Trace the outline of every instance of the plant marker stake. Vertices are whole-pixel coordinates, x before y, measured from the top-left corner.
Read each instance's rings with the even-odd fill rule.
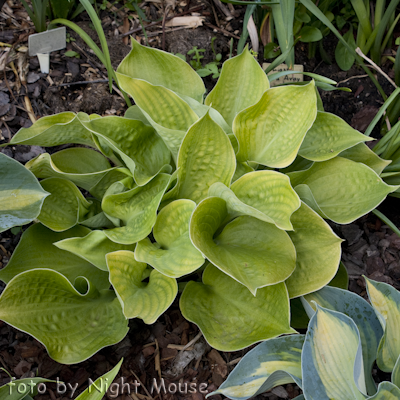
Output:
[[[50,57],[50,53],[53,51],[60,50],[66,47],[66,27],[59,27],[61,28],[54,29],[47,31],[35,34],[29,35],[29,56],[37,56],[39,60],[41,72],[47,74],[49,73]]]

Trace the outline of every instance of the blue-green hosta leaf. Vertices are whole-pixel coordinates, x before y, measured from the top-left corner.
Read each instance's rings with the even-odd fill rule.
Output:
[[[38,216],[44,201],[48,194],[41,186],[35,177],[31,172],[27,171],[25,167],[18,162],[0,153],[0,233],[12,227],[26,224],[30,222]]]
[[[244,356],[222,385],[215,391],[211,394],[221,394],[233,400],[245,400],[269,390],[276,386],[294,382],[300,387],[302,386],[301,377],[301,351],[305,337],[304,335],[290,335],[268,340],[258,345]]]
[[[149,282],[147,283],[142,282],[143,272],[147,268],[147,264],[136,261],[133,252],[121,250],[110,254],[106,256],[108,268],[110,272],[110,281],[116,292],[126,318],[141,318],[147,324],[151,324],[155,322],[159,316],[167,310],[177,295],[178,287],[176,279],[168,277],[155,270],[150,273]]]
[[[400,354],[400,339],[399,335],[400,329],[400,293],[390,285],[381,282],[377,282],[367,278],[366,279],[368,295],[381,323],[384,333],[379,345],[377,357],[377,364],[380,369],[386,372],[392,371]]]
[[[104,231],[107,237],[114,242],[124,244],[132,244],[145,238],[151,231],[156,221],[157,211],[159,205],[170,180],[170,175],[164,174],[159,174],[144,186],[136,187],[132,189],[121,193],[105,195],[102,202],[102,208],[108,216],[122,220],[123,226]]]
[[[203,283],[190,281],[186,286],[180,300],[180,306],[183,316],[188,320],[198,325],[208,343],[217,350],[226,351],[235,351],[246,347],[254,343],[284,334],[297,333],[289,326],[289,301],[286,286],[282,283],[259,289],[254,297],[247,289],[214,266],[210,264],[206,268],[203,274]]]
[[[162,86],[155,86],[143,80],[129,78],[128,76],[122,75],[117,73],[119,83],[122,89],[132,96],[134,100],[153,127],[161,137],[168,148],[171,152],[175,161],[177,156],[181,143],[189,127],[199,119],[196,114],[185,101],[172,91]]]
[[[376,386],[372,378],[372,368],[376,359],[377,349],[383,333],[383,331],[371,305],[361,297],[349,291],[327,286],[319,291],[306,295],[302,301],[306,301],[315,308],[311,302],[314,301],[323,307],[346,314],[354,321],[358,328],[361,340],[365,375],[365,379],[367,390],[370,395],[376,393]]]
[[[170,152],[162,140],[151,126],[146,125],[141,121],[114,116],[101,118],[85,123],[85,126],[98,138],[116,153],[121,158],[132,173],[136,183],[140,186],[144,185],[160,172],[170,172],[171,168],[169,164],[170,160]]]
[[[90,119],[89,115],[82,113],[63,112],[55,115],[42,117],[29,128],[21,128],[11,139],[10,144],[14,144],[35,145],[48,147],[71,143],[82,144],[95,147],[91,132],[83,126],[82,122]]]
[[[98,291],[86,280],[80,282],[81,289],[86,289],[85,294],[79,291],[62,275],[58,272],[46,269],[35,269],[18,275],[10,281],[0,298],[0,319],[18,329],[28,333],[41,342],[46,348],[50,356],[59,363],[68,364],[74,364],[85,360],[104,347],[117,343],[122,340],[128,331],[127,321],[123,314],[118,300],[113,292],[109,290]]]
[[[117,71],[132,78],[141,79],[155,85],[159,85],[169,89],[179,94],[188,96],[202,103],[205,90],[203,81],[197,73],[184,61],[178,57],[166,52],[153,48],[141,45],[132,38],[132,50],[119,65]]]
[[[350,223],[356,219],[369,212],[380,204],[388,194],[396,190],[397,186],[390,186],[384,183],[380,177],[370,168],[363,164],[352,161],[345,158],[337,157],[327,161],[315,163],[308,170],[297,172],[293,172],[288,174],[294,188],[300,184],[308,186],[318,206],[326,217],[337,223],[342,224]]]
[[[335,157],[341,152],[362,142],[374,140],[374,139],[366,136],[354,129],[339,117],[333,114],[325,112],[317,112],[317,116],[312,126],[307,133],[299,150],[299,155],[307,159],[314,161],[324,161]]]
[[[310,321],[303,348],[301,360],[302,370],[303,391],[306,399],[325,400],[337,399],[344,400],[364,400],[365,396],[361,393],[366,393],[360,336],[357,327],[351,318],[344,314],[317,306],[317,310]]]
[[[163,274],[173,278],[177,278],[190,273],[198,269],[204,262],[204,258],[200,252],[193,246],[189,236],[189,221],[192,213],[196,206],[194,202],[190,200],[181,199],[173,202],[164,207],[158,214],[156,223],[153,229],[153,236],[157,243],[152,243],[148,237],[138,243],[135,252],[136,261],[145,262]]]
[[[136,244],[126,245],[113,242],[105,235],[104,231],[96,230],[83,237],[72,237],[53,243],[60,249],[65,250],[91,263],[101,270],[108,271],[106,260],[106,254],[120,250],[127,250],[134,251]]]
[[[341,244],[342,240],[334,233],[330,227],[323,219],[304,203],[302,203],[300,208],[294,212],[291,218],[294,230],[288,233],[296,249],[296,267],[293,273],[286,282],[290,298],[296,297],[313,292],[327,285],[334,277],[338,269],[341,256]]]
[[[38,385],[41,383],[55,382],[54,381],[39,377],[32,378],[26,378],[22,379],[14,380],[0,387],[0,398],[10,400],[27,400],[27,396],[34,395],[37,390]]]
[[[400,397],[400,391],[399,387],[390,382],[386,381],[379,383],[378,390],[378,392],[373,396],[367,399],[372,400],[398,400]]]
[[[400,388],[400,354],[393,369],[392,374],[391,380],[393,384]]]
[[[177,184],[172,191],[177,199],[182,198],[190,199],[197,203],[207,197],[210,186],[216,182],[221,182],[228,186],[230,185],[236,166],[236,161],[234,152],[228,137],[221,127],[207,114],[190,127],[183,141],[178,155],[177,166],[178,173],[177,178]]]
[[[83,220],[89,209],[91,202],[87,201],[79,190],[71,181],[60,178],[47,178],[40,182],[42,186],[50,195],[45,200],[38,218],[41,223],[54,231],[59,232],[67,230],[79,223],[79,221]]]
[[[281,230],[274,225],[249,216],[241,216],[235,219],[225,226],[221,233],[214,237],[217,231],[228,215],[225,201],[217,197],[209,197],[201,202],[193,212],[190,223],[190,238],[197,249],[219,269],[249,289],[253,295],[256,295],[257,289],[284,281],[293,273],[296,263],[296,253],[295,248],[287,233]]]
[[[241,54],[226,61],[223,65],[219,79],[217,83],[205,100],[205,105],[210,105],[221,113],[229,125],[232,125],[235,116],[241,111],[259,101],[262,95],[269,87],[269,82],[265,73],[258,63],[251,54],[247,47]]]
[[[90,230],[84,227],[78,225],[64,232],[54,232],[40,224],[34,224],[27,229],[23,234],[9,262],[6,267],[0,270],[0,279],[6,283],[20,273],[37,268],[46,268],[55,270],[63,275],[73,283],[78,276],[84,276],[90,281],[99,289],[109,288],[108,273],[100,270],[88,262],[66,251],[58,249],[53,243],[71,237],[82,237],[88,234]]]
[[[241,162],[252,161],[273,168],[284,168],[291,164],[296,157],[301,144],[307,132],[315,120],[317,112],[314,85],[313,81],[303,86],[285,86],[268,89],[256,104],[240,112],[236,117],[233,123],[233,131],[239,143],[239,151],[236,158]]]

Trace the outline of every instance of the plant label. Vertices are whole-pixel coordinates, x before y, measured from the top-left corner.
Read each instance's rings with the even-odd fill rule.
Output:
[[[303,74],[299,73],[295,74],[292,74],[283,76],[271,82],[271,86],[275,86],[287,83],[297,82],[301,82],[305,79],[304,78]],[[280,64],[271,71],[268,74],[268,75],[284,71],[288,71],[288,68],[286,64]],[[304,67],[303,65],[295,64],[293,68],[294,71],[304,72]],[[264,63],[263,66],[262,66],[264,70],[271,64],[269,63]]]

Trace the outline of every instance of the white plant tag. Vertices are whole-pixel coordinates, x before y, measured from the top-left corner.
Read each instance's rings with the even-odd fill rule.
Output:
[[[303,82],[304,78],[303,74],[299,73],[301,74],[293,74],[282,76],[282,77],[271,82],[271,86],[275,86],[286,83],[299,82]],[[270,71],[268,75],[271,74],[278,72],[287,71],[288,69],[287,65],[285,64],[280,64],[271,71]],[[293,68],[294,71],[304,72],[304,66],[302,65],[295,64]],[[262,67],[263,67],[264,71],[270,64],[271,63],[264,63]]]

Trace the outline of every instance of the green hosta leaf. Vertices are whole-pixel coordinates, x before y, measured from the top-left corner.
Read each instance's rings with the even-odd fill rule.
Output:
[[[92,229],[108,228],[112,228],[115,226],[107,217],[101,208],[101,203],[98,199],[90,198],[92,203],[89,210],[87,216],[86,214],[84,220],[80,221],[80,225],[82,225]]]
[[[337,223],[346,224],[353,221],[369,212],[381,203],[387,195],[397,189],[397,187],[385,184],[377,174],[370,168],[363,164],[339,157],[327,161],[316,163],[306,171],[294,172],[288,174],[295,190],[297,185],[303,184],[308,186],[318,206],[326,217]]]
[[[391,380],[393,384],[400,388],[400,354],[393,369],[392,374]]]
[[[286,282],[290,298],[297,297],[320,289],[329,283],[335,275],[338,269],[341,256],[341,240],[324,220],[310,208],[306,204],[302,203],[301,207],[293,213],[291,220],[293,224],[294,231],[288,233],[296,249],[296,267],[293,273]]]
[[[360,334],[362,349],[365,379],[367,390],[370,395],[376,393],[376,386],[372,377],[372,368],[375,361],[379,343],[383,334],[383,331],[371,305],[361,297],[349,291],[331,287],[326,287],[316,292],[305,296],[302,301],[306,301],[312,306],[311,302],[314,301],[323,307],[343,313],[352,319],[357,326]]]
[[[140,121],[121,117],[112,116],[92,120],[84,124],[90,130],[120,157],[131,171],[136,182],[139,186],[143,186],[161,171],[166,172],[170,172],[171,168],[169,164],[170,160],[170,153],[163,141],[157,134],[153,128],[144,124]]]
[[[333,114],[322,112],[317,112],[317,117],[312,126],[307,133],[298,154],[307,159],[314,161],[324,161],[335,157],[342,151],[354,146],[362,142],[374,140],[374,139],[366,136],[354,129],[343,120]]]
[[[91,203],[87,201],[79,190],[73,183],[67,180],[59,178],[50,178],[40,181],[43,188],[51,195],[45,199],[40,213],[37,219],[44,225],[57,232],[64,231],[76,225],[87,213],[91,204]]]
[[[159,205],[170,180],[170,175],[160,174],[144,186],[134,188],[125,192],[121,193],[106,195],[103,197],[102,207],[105,213],[111,217],[120,219],[124,225],[116,228],[105,231],[106,236],[114,242],[124,244],[132,244],[145,238],[151,231],[156,221],[157,211]]]
[[[193,200],[197,203],[207,197],[209,187],[216,182],[221,182],[229,186],[236,167],[235,155],[229,139],[227,135],[218,124],[214,122],[208,114],[207,114],[197,122],[190,128],[185,137],[180,148],[177,163],[178,174],[177,177],[178,181],[174,189],[175,198],[185,198]]]
[[[235,219],[225,226],[221,233],[214,237],[227,215],[226,201],[216,197],[211,197],[202,201],[193,212],[190,224],[190,236],[193,243],[215,266],[248,288],[252,294],[256,296],[257,289],[285,281],[293,272],[296,262],[296,252],[294,246],[286,232],[281,230],[274,225],[249,216],[242,216]]]
[[[128,318],[141,318],[147,324],[151,324],[155,322],[159,316],[167,310],[177,295],[178,290],[177,281],[173,278],[167,277],[154,269],[150,274],[149,283],[142,282],[143,273],[147,267],[146,263],[141,263],[135,260],[134,253],[129,251],[117,251],[106,256],[108,266],[110,273],[110,280],[117,294],[123,308],[124,315]]]
[[[379,345],[377,357],[377,364],[380,369],[386,372],[391,372],[394,368],[396,362],[400,354],[400,339],[399,335],[400,327],[400,292],[391,286],[382,282],[378,282],[365,278],[367,285],[368,295],[381,323],[384,333]]]
[[[90,189],[91,194],[98,199],[102,199],[104,195],[111,185],[117,182],[122,181],[127,178],[133,177],[130,170],[126,168],[115,168],[108,171],[97,184]]]
[[[22,379],[14,380],[0,387],[0,398],[10,400],[20,400],[24,399],[27,400],[26,396],[33,395],[37,392],[37,386],[41,383],[54,382],[54,381],[39,377],[33,378],[26,378]]]
[[[12,227],[17,226],[24,225],[30,222],[38,216],[44,201],[49,194],[44,190],[31,172],[27,171],[25,167],[18,162],[0,153],[0,233]]]
[[[143,113],[137,105],[132,105],[134,106],[129,107],[125,113],[124,116],[124,118],[129,118],[134,120],[138,120],[142,122],[147,125],[151,125],[149,121],[146,118]]]
[[[52,243],[71,237],[82,237],[88,234],[90,230],[84,227],[78,225],[64,232],[54,232],[40,224],[36,224],[29,227],[23,234],[9,262],[6,267],[0,270],[0,279],[6,283],[19,274],[39,267],[44,268],[52,269],[62,274],[73,283],[78,276],[84,276],[99,289],[104,289],[109,288],[108,273],[101,271],[88,262],[68,252],[59,249]]]
[[[294,382],[300,387],[302,386],[301,379],[301,351],[305,337],[304,335],[291,335],[268,340],[258,345],[244,356],[222,385],[215,391],[211,394],[221,394],[233,400],[244,400],[270,390],[274,387],[285,384]]]
[[[203,95],[205,91],[204,83],[197,73],[184,61],[178,57],[169,53],[156,49],[141,45],[132,38],[132,50],[117,68],[118,73],[126,75],[132,78],[139,79],[149,82],[154,85],[160,85],[182,95],[185,95],[193,98],[200,102],[203,102]]]
[[[91,133],[83,126],[82,121],[91,119],[88,115],[83,113],[62,112],[64,113],[57,114],[50,116],[42,117],[29,128],[21,128],[11,140],[9,144],[14,144],[35,145],[48,147],[71,143],[82,144],[95,147]]]
[[[259,289],[255,297],[244,287],[215,267],[209,264],[203,274],[203,283],[190,281],[186,286],[180,300],[180,306],[183,316],[188,320],[197,324],[210,345],[218,350],[225,351],[235,351],[246,347],[256,342],[275,337],[282,334],[296,333],[289,325],[289,302],[286,288],[283,283]]]
[[[365,388],[360,336],[357,327],[352,319],[341,313],[322,308],[317,305],[317,310],[310,321],[301,357],[303,386],[304,396],[308,399],[329,400],[333,399],[348,400],[364,400]]]
[[[316,96],[314,88],[314,81],[304,86],[291,85],[268,89],[263,95],[258,103],[244,110],[237,115],[233,124],[233,131],[239,143],[238,162],[253,161],[272,168],[285,168],[294,161],[305,136],[315,120],[317,112],[316,103]]]
[[[191,125],[198,120],[196,113],[191,109],[189,105],[176,94],[167,88],[160,86],[155,86],[143,80],[133,79],[117,73],[121,88],[133,97],[134,101],[138,105],[145,116],[163,140],[175,159],[176,159],[180,146],[186,132]]]
[[[135,251],[135,257],[137,261],[144,262],[150,265],[163,274],[173,278],[177,278],[190,273],[198,269],[204,262],[204,258],[200,252],[194,247],[189,237],[189,220],[196,205],[193,201],[181,199],[173,202],[169,204],[160,211],[153,229],[153,236],[157,243],[151,243],[148,237],[139,242]]]
[[[136,245],[125,245],[113,242],[105,235],[104,231],[96,230],[83,237],[71,237],[54,243],[54,245],[63,250],[66,250],[91,263],[101,270],[108,271],[106,260],[106,254],[120,250],[129,250],[134,251]]]
[[[340,262],[338,270],[335,276],[329,283],[330,286],[336,287],[338,288],[347,290],[349,285],[349,279],[347,270],[343,262]]]
[[[85,280],[87,291],[83,294],[75,288],[64,276],[57,272],[45,269],[37,269],[19,274],[9,282],[0,299],[0,319],[20,330],[28,333],[41,342],[46,348],[50,356],[59,363],[74,364],[85,360],[104,347],[117,343],[122,340],[128,331],[127,321],[123,315],[119,302],[112,291],[106,290],[98,291]]]
[[[369,398],[369,400],[398,400],[400,397],[400,391],[399,387],[390,382],[384,381],[379,384],[378,391],[375,395]]]
[[[258,63],[251,54],[247,47],[241,54],[226,61],[223,65],[219,79],[213,90],[210,92],[205,101],[205,105],[210,105],[215,109],[219,111],[229,125],[232,125],[235,116],[241,111],[259,101],[262,95],[269,87],[269,82],[265,73]]]

